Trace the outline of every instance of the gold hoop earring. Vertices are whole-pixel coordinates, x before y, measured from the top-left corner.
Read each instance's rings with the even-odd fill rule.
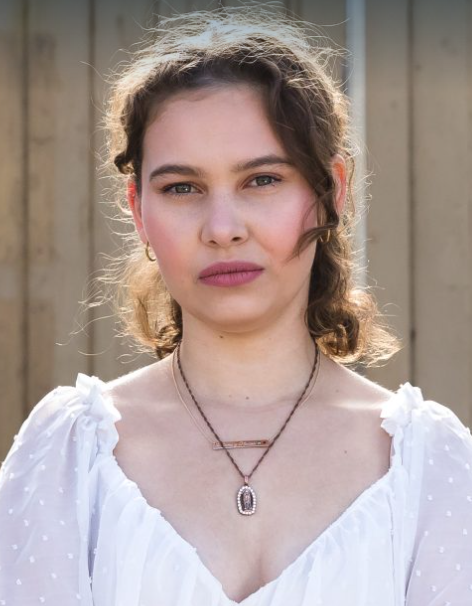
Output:
[[[156,258],[151,258],[150,254],[149,253],[149,242],[147,242],[145,248],[145,253],[149,261],[154,262],[156,261]]]

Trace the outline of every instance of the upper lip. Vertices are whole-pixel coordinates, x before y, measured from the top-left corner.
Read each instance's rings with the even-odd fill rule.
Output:
[[[260,270],[264,268],[254,263],[243,261],[234,261],[230,262],[220,262],[210,265],[200,272],[199,278],[203,278],[219,274],[243,272]]]

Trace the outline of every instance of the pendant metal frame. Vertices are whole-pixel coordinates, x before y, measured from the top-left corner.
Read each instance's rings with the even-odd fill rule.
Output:
[[[243,515],[253,515],[256,511],[257,503],[257,499],[256,494],[252,487],[245,483],[239,490],[237,496],[237,504],[239,513]],[[244,498],[246,494],[250,494],[250,507],[245,503]]]

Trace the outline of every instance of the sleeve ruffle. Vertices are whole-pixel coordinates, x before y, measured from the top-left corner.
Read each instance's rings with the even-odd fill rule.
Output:
[[[98,447],[101,452],[112,452],[119,438],[115,424],[122,418],[120,413],[112,404],[109,398],[104,396],[105,383],[95,376],[89,376],[82,373],[78,373],[76,384],[76,389],[81,399],[82,404],[87,415],[96,425],[97,429]]]
[[[424,406],[424,401],[421,389],[407,382],[401,385],[399,389],[384,405],[380,416],[383,420],[381,427],[387,431],[391,436],[395,435],[398,428],[404,428],[410,424],[413,415],[419,413]]]

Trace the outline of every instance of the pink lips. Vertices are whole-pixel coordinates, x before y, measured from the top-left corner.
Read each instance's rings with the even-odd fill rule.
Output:
[[[234,261],[232,262],[222,262],[214,264],[204,269],[199,275],[200,281],[208,285],[217,286],[235,286],[247,283],[253,281],[264,271],[262,267],[253,263],[241,261]]]

